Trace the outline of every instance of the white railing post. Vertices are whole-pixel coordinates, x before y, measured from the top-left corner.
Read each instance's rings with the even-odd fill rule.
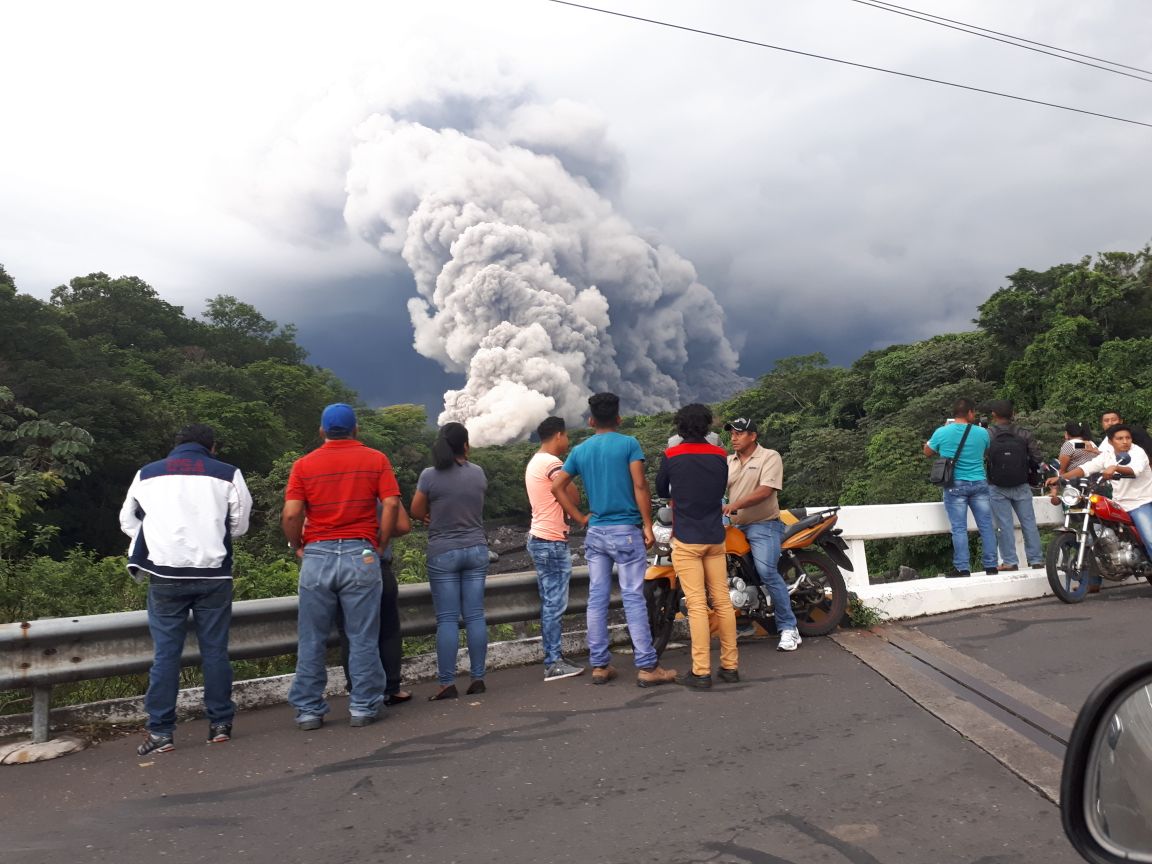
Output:
[[[853,570],[843,574],[849,591],[854,591],[868,586],[870,582],[864,539],[850,539],[846,541],[848,546],[847,554],[853,565]]]

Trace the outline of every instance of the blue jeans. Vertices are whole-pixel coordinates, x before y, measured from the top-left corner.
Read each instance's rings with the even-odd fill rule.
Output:
[[[1127,511],[1133,521],[1148,554],[1152,558],[1152,502]]]
[[[943,490],[943,502],[950,521],[953,547],[953,565],[956,570],[970,570],[969,536],[967,526],[967,512],[971,508],[981,539],[983,564],[985,569],[995,568],[997,564],[996,532],[993,521],[988,482],[984,481],[955,480],[954,485]]]
[[[205,711],[211,724],[232,723],[236,707],[231,699],[233,671],[228,658],[228,639],[232,608],[233,586],[231,579],[153,579],[149,585],[147,604],[149,629],[156,648],[145,703],[149,731],[157,735],[171,735],[175,727],[175,712],[179,683],[180,661],[184,645],[190,610],[202,660]]]
[[[791,599],[787,585],[778,570],[784,526],[778,519],[738,526],[744,533],[749,542],[754,563],[760,580],[772,601],[775,621],[778,632],[796,628],[796,618],[791,606]]]
[[[378,554],[364,539],[316,541],[306,545],[301,561],[299,580],[298,650],[295,678],[289,693],[289,701],[296,710],[296,722],[323,717],[330,708],[323,697],[327,682],[326,654],[327,642],[335,623],[337,607],[342,614],[349,645],[349,669],[352,676],[348,711],[354,716],[374,716],[380,711],[386,681],[378,647],[381,583]]]
[[[384,691],[386,697],[399,693],[401,686],[403,651],[398,604],[398,583],[392,567],[392,561],[381,559],[380,566],[382,585],[378,647],[384,670],[386,683]],[[349,691],[352,677],[349,667],[349,655],[350,645],[344,629],[342,612],[337,608],[337,628],[340,634],[341,650],[341,661]]]
[[[635,666],[640,669],[651,669],[657,665],[658,659],[654,649],[643,590],[644,575],[647,568],[647,557],[641,530],[634,526],[590,526],[586,532],[585,553],[589,571],[589,594],[587,610],[587,641],[592,667],[606,667],[611,659],[607,622],[607,615],[610,597],[612,564],[616,565],[629,634],[633,645]]]
[[[1012,515],[1014,511],[1020,524],[1025,546],[1025,552],[1028,564],[1043,563],[1045,558],[1036,521],[1031,487],[1027,484],[1011,487],[1002,487],[989,484],[989,494],[997,535],[997,541],[1000,561],[1007,566],[1015,566],[1019,564],[1014,535]]]
[[[455,682],[459,639],[459,621],[464,620],[471,678],[477,680],[484,679],[488,641],[484,604],[485,581],[489,564],[487,545],[475,545],[470,547],[448,551],[427,559],[427,570],[437,621],[437,661],[439,682],[443,687]]]
[[[541,631],[545,666],[557,663],[561,658],[561,619],[567,607],[570,579],[572,571],[572,558],[568,543],[564,540],[556,541],[544,540],[529,536],[527,549],[533,559],[536,569],[541,600]]]

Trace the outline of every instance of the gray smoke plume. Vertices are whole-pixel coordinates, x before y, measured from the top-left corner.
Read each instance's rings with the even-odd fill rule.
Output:
[[[418,296],[408,301],[417,350],[450,371],[467,373],[465,388],[447,392],[439,422],[463,421],[477,445],[523,440],[548,413],[579,422],[589,393],[608,389],[619,394],[626,413],[646,413],[673,409],[689,401],[716,401],[746,383],[736,372],[738,357],[724,334],[724,313],[709,289],[699,283],[693,266],[669,247],[643,238],[613,207],[607,196],[621,184],[622,162],[606,140],[604,124],[591,109],[565,100],[543,105],[504,80],[494,83],[459,78],[431,94],[423,87],[420,99],[381,95],[367,101],[348,150],[309,177],[344,171],[343,223],[380,250],[399,254],[414,274]],[[330,188],[311,191],[311,201],[332,201]]]

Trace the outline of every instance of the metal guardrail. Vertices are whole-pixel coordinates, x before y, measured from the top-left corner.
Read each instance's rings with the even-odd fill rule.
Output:
[[[31,688],[33,693],[33,741],[47,740],[52,685],[147,671],[152,664],[153,648],[144,611],[69,618],[61,618],[0,625],[0,690]],[[942,502],[912,504],[851,506],[840,508],[839,521],[855,570],[845,574],[849,590],[866,589],[870,583],[864,541],[869,540],[950,533],[950,526]],[[233,608],[229,653],[232,659],[257,659],[296,653],[297,597],[291,597],[235,602]],[[489,624],[525,622],[539,619],[540,604],[535,572],[488,577],[486,585],[486,618]],[[399,586],[401,633],[407,637],[435,633],[435,613],[428,584]],[[573,568],[568,611],[575,614],[586,610],[588,585],[587,567]],[[1061,511],[1043,498],[1035,498],[1032,502],[1040,525],[1052,525],[1061,519]],[[186,666],[199,664],[199,650],[194,638],[189,638],[181,662]],[[619,605],[619,595],[614,594],[613,605]],[[337,643],[334,630],[329,644]],[[1017,546],[1021,538],[1016,527]]]
[[[144,672],[152,666],[153,648],[146,610],[78,617],[45,619],[0,625],[0,690],[31,688],[33,696],[32,741],[41,743],[49,739],[49,710],[53,685]],[[230,659],[260,659],[295,653],[297,646],[297,596],[234,602],[229,642]],[[540,601],[535,572],[490,576],[486,582],[485,598],[487,624],[517,623],[540,619]],[[436,623],[430,588],[427,583],[398,587],[402,636],[435,634]],[[572,569],[568,613],[579,613],[587,609],[588,581],[587,566]],[[201,657],[192,627],[180,662],[184,666],[198,665]],[[328,645],[338,644],[338,635],[333,629]],[[612,605],[619,605],[619,596],[614,596]]]

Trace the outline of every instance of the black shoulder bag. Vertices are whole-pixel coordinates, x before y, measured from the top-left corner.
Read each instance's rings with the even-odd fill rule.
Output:
[[[929,482],[937,486],[947,488],[953,486],[955,463],[961,453],[962,449],[971,430],[973,424],[969,423],[961,438],[954,457],[939,457],[933,461],[930,472]]]

